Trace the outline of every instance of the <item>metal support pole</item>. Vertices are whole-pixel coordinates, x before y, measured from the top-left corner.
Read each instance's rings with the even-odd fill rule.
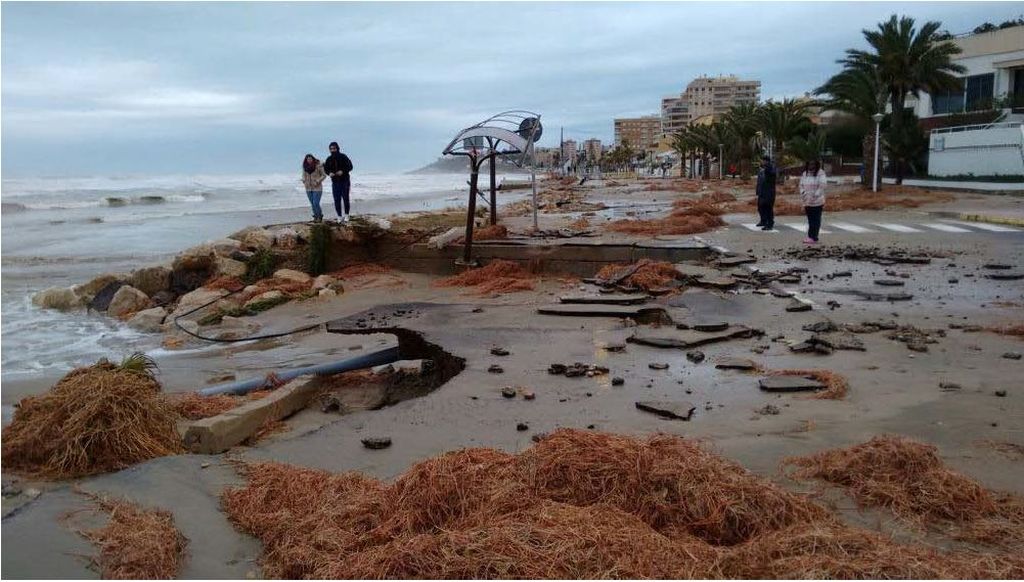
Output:
[[[496,209],[497,205],[496,200],[496,162],[495,157],[492,153],[490,160],[490,225],[496,225],[497,221]]]
[[[475,216],[479,169],[476,156],[469,156],[471,168],[470,192],[466,226],[465,237],[463,260],[463,264],[470,265],[472,260],[472,253],[473,231]]]
[[[879,182],[880,177],[879,176],[880,140],[880,121],[876,121],[875,149],[874,152],[874,165],[872,191],[876,193],[878,192]]]
[[[538,203],[538,195],[536,179],[536,168],[535,151],[531,144],[531,184],[532,190],[533,224],[534,231],[539,230],[538,221],[538,211],[537,207]]]

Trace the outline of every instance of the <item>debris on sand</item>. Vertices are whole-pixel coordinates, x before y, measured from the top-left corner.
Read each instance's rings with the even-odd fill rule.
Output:
[[[1024,561],[1014,555],[961,552],[942,553],[930,548],[900,545],[884,537],[843,525],[829,510],[804,496],[791,493],[702,448],[697,442],[667,435],[638,438],[584,430],[562,429],[536,438],[534,446],[516,455],[490,449],[463,449],[417,463],[390,485],[354,472],[339,474],[273,463],[241,464],[247,485],[224,491],[221,505],[236,526],[260,539],[264,544],[263,573],[267,578],[421,578],[469,579],[518,578],[726,578],[773,577],[801,578],[890,576],[963,578],[1021,576]]]
[[[508,293],[533,290],[537,276],[523,269],[517,262],[497,259],[483,267],[467,270],[460,274],[438,280],[434,284],[440,287],[474,287],[476,292],[481,295],[496,293]]]
[[[911,251],[894,248],[884,249],[880,247],[861,245],[831,245],[829,246],[812,246],[796,249],[792,249],[785,252],[785,256],[799,260],[826,259],[836,259],[871,262],[882,265],[907,264],[929,264],[932,258],[948,258],[950,254],[940,252],[923,250]]]
[[[25,398],[17,405],[12,422],[3,432],[2,454],[5,469],[26,472],[40,477],[64,479],[118,470],[149,459],[181,452],[181,442],[176,426],[178,416],[173,406],[161,393],[160,385],[153,376],[154,363],[141,354],[135,354],[117,365],[104,359],[92,366],[76,369],[66,375],[45,394]]]
[[[826,389],[817,392],[810,397],[817,399],[839,400],[844,399],[849,389],[849,384],[845,377],[833,371],[820,369],[783,369],[766,372],[770,376],[794,376],[810,378],[822,383]]]
[[[569,365],[558,363],[551,363],[548,369],[548,373],[554,375],[563,375],[567,377],[584,377],[602,376],[609,373],[609,368],[597,365],[578,362]]]
[[[623,288],[640,289],[645,291],[662,290],[670,284],[680,278],[680,274],[671,263],[664,261],[655,261],[648,259],[643,259],[629,265],[615,264],[606,265],[594,276],[598,284],[604,286],[618,286]]]
[[[643,220],[620,220],[609,223],[606,227],[609,231],[638,235],[682,235],[706,232],[726,224],[721,217],[724,211],[711,203],[677,200],[668,216],[659,219]]]
[[[923,330],[909,325],[902,326],[890,332],[885,336],[889,339],[903,343],[912,351],[923,352],[928,352],[928,344],[934,344],[938,343],[937,337],[945,337],[945,330],[940,329],[934,330]]]
[[[386,265],[378,263],[363,262],[350,265],[330,274],[333,278],[340,279],[353,279],[359,277],[370,275],[383,274],[390,272],[391,268]]]
[[[271,392],[268,390],[256,390],[248,393],[244,396],[239,396],[227,394],[221,394],[209,396],[203,396],[196,392],[181,394],[167,395],[168,399],[174,407],[175,411],[183,418],[190,420],[198,420],[213,417],[233,409],[247,401],[261,398]]]
[[[1013,336],[1019,338],[1024,339],[1024,323],[1018,323],[1002,326],[995,326],[987,328],[988,331],[1003,335]]]
[[[176,527],[170,511],[158,509],[147,509],[130,502],[89,495],[96,504],[109,515],[109,522],[101,528],[78,532],[99,548],[99,556],[93,560],[99,568],[101,577],[105,579],[175,579],[179,573],[188,541]]]
[[[1024,542],[1024,498],[1009,494],[990,491],[974,480],[948,468],[938,455],[936,447],[899,436],[883,435],[847,448],[828,450],[810,456],[786,459],[785,464],[798,467],[792,476],[801,479],[818,479],[846,488],[861,505],[887,508],[899,517],[918,525],[946,525],[955,528],[957,539],[983,544],[1012,546]]]
[[[506,226],[498,224],[493,225],[488,225],[475,230],[473,234],[473,239],[481,241],[488,240],[500,240],[507,239],[509,234]]]

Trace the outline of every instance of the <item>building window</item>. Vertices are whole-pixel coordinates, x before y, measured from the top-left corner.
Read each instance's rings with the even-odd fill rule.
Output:
[[[988,109],[993,106],[994,90],[994,73],[976,75],[967,77],[965,85],[966,89],[965,106],[967,111],[973,111],[977,110]]]
[[[962,112],[964,109],[964,94],[962,90],[945,91],[932,95],[932,113],[936,115]]]

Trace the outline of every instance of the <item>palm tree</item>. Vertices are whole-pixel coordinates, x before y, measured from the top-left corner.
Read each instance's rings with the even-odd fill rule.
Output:
[[[806,110],[814,103],[787,98],[780,102],[769,101],[760,107],[758,119],[758,126],[765,136],[771,138],[776,145],[774,151],[776,167],[782,168],[785,164],[784,157],[786,144],[796,137],[805,135],[814,129]]]
[[[816,130],[805,136],[797,136],[791,139],[788,145],[789,150],[801,161],[806,163],[820,158],[821,154],[825,148],[825,142],[826,136],[824,132]]]
[[[873,168],[870,164],[874,158],[875,128],[872,116],[884,111],[887,100],[887,92],[875,67],[868,65],[855,65],[846,67],[813,92],[817,95],[828,96],[824,104],[825,108],[844,112],[852,116],[865,131],[862,141],[863,162],[866,168]],[[874,181],[873,169],[865,172],[862,181],[863,187],[869,187]]]
[[[759,130],[760,115],[758,105],[751,103],[744,103],[730,107],[729,111],[722,117],[722,124],[735,147],[739,155],[741,178],[745,180],[749,177],[750,162],[753,156],[753,142]]]

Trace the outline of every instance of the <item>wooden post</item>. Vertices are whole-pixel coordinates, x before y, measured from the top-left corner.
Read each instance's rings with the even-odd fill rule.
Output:
[[[490,225],[496,225],[497,221],[496,208],[496,167],[495,154],[492,153],[490,159]]]
[[[471,265],[473,228],[474,226],[478,181],[478,168],[476,155],[469,157],[471,168],[470,192],[464,246],[463,263],[467,265]]]

